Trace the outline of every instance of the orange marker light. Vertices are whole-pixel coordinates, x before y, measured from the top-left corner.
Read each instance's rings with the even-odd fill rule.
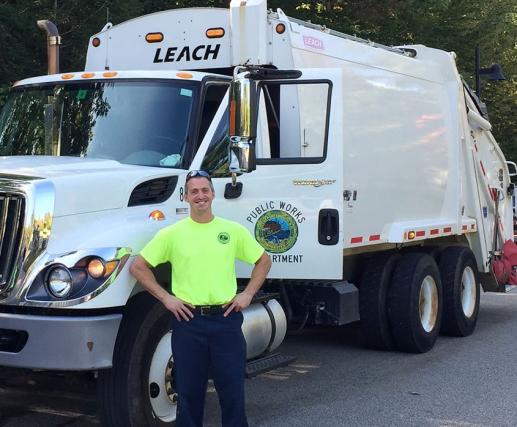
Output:
[[[159,32],[155,32],[157,33],[148,33],[145,37],[146,41],[149,43],[155,43],[163,41],[164,38],[163,33]]]
[[[91,78],[95,76],[95,73],[84,73],[80,76],[83,78],[87,78],[85,79]]]
[[[211,28],[207,30],[206,33],[207,38],[220,38],[224,36],[225,34],[225,30],[222,28]]]
[[[74,76],[74,74],[64,74],[60,77],[64,80],[68,80],[73,78]]]
[[[416,233],[414,231],[410,231],[409,233],[408,231],[408,239],[411,240],[415,238],[416,237]]]
[[[114,260],[116,261],[110,261],[106,263],[105,267],[105,271],[104,276],[106,277],[110,276],[117,266],[118,265],[118,261]]]
[[[285,32],[286,28],[284,24],[280,23],[276,25],[276,32],[279,34],[283,34]]]
[[[183,72],[180,72],[176,73],[176,75],[178,78],[182,78],[187,79],[193,78],[193,75],[191,73]]]
[[[159,210],[154,210],[156,211],[152,211],[149,215],[149,218],[156,221],[160,221],[165,220],[165,216],[163,212]]]
[[[100,46],[101,42],[101,40],[99,38],[95,37],[92,41],[92,45],[93,47],[97,47]]]
[[[114,71],[110,72],[105,72],[103,73],[103,77],[109,78],[117,76],[118,73]]]

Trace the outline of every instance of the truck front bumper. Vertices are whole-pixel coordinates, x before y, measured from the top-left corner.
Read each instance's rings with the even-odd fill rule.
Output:
[[[0,313],[0,366],[55,370],[93,370],[111,367],[114,348],[122,314],[111,314],[107,315],[74,317],[70,316],[42,316]]]

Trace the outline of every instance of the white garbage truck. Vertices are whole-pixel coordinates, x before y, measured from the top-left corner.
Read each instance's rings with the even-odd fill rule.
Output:
[[[0,117],[0,366],[52,370],[96,372],[102,423],[120,426],[174,425],[176,407],[169,313],[136,283],[128,271],[131,260],[157,231],[189,215],[183,187],[188,170],[210,171],[215,189],[214,212],[245,225],[272,258],[273,266],[262,292],[246,312],[243,328],[248,343],[249,374],[284,364],[287,358],[275,352],[290,326],[341,325],[360,320],[366,344],[375,348],[424,353],[432,348],[439,333],[465,337],[475,330],[481,291],[504,291],[493,275],[492,263],[499,257],[503,242],[513,238],[510,170],[476,98],[456,70],[455,54],[419,45],[388,47],[287,17],[281,10],[269,11],[264,0],[232,1],[229,9],[195,8],[163,11],[106,27],[89,39],[85,70],[28,78],[14,84]],[[154,270],[161,283],[169,289],[171,265],[161,265]],[[251,268],[237,264],[237,276],[245,283]]]

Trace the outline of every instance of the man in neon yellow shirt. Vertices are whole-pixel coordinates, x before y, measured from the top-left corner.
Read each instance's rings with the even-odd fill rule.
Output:
[[[244,400],[244,374],[246,358],[246,345],[241,328],[243,318],[241,311],[250,305],[253,297],[262,285],[271,266],[270,258],[242,225],[214,216],[211,207],[215,195],[210,177],[205,171],[192,171],[187,175],[185,187],[185,200],[190,204],[190,217],[159,231],[135,259],[131,267],[131,274],[173,314],[172,348],[175,367],[175,381],[178,398],[176,426],[181,427],[202,426],[204,405],[208,376],[212,374],[221,406],[223,426],[247,427]],[[172,266],[172,295],[159,285],[150,268],[165,262],[170,262]],[[235,268],[236,259],[255,265],[246,288],[237,295]]]

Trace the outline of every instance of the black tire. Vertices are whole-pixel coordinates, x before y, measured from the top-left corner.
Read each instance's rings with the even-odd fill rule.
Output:
[[[452,246],[445,249],[440,259],[439,266],[443,290],[443,309],[441,329],[441,334],[452,336],[464,337],[472,334],[476,326],[479,311],[480,289],[477,266],[474,256],[469,248],[458,246]]]
[[[379,350],[393,350],[395,347],[388,316],[388,294],[394,269],[399,258],[399,254],[395,253],[381,253],[366,260],[363,269],[363,273],[359,285],[359,298],[360,320],[362,332],[366,345],[371,348]]]
[[[398,349],[405,352],[420,353],[429,351],[434,345],[440,329],[442,306],[442,291],[439,271],[435,261],[431,256],[423,253],[407,253],[401,257],[393,274],[389,297],[389,317],[395,342]]]
[[[149,378],[149,373],[152,359],[158,344],[171,329],[171,316],[164,306],[145,291],[133,297],[127,307],[120,327],[115,347],[112,369],[100,371],[98,380],[97,391],[99,413],[103,427],[175,426],[175,421],[166,422],[155,416],[151,402]],[[166,393],[163,389],[156,390],[153,384],[153,392]]]

